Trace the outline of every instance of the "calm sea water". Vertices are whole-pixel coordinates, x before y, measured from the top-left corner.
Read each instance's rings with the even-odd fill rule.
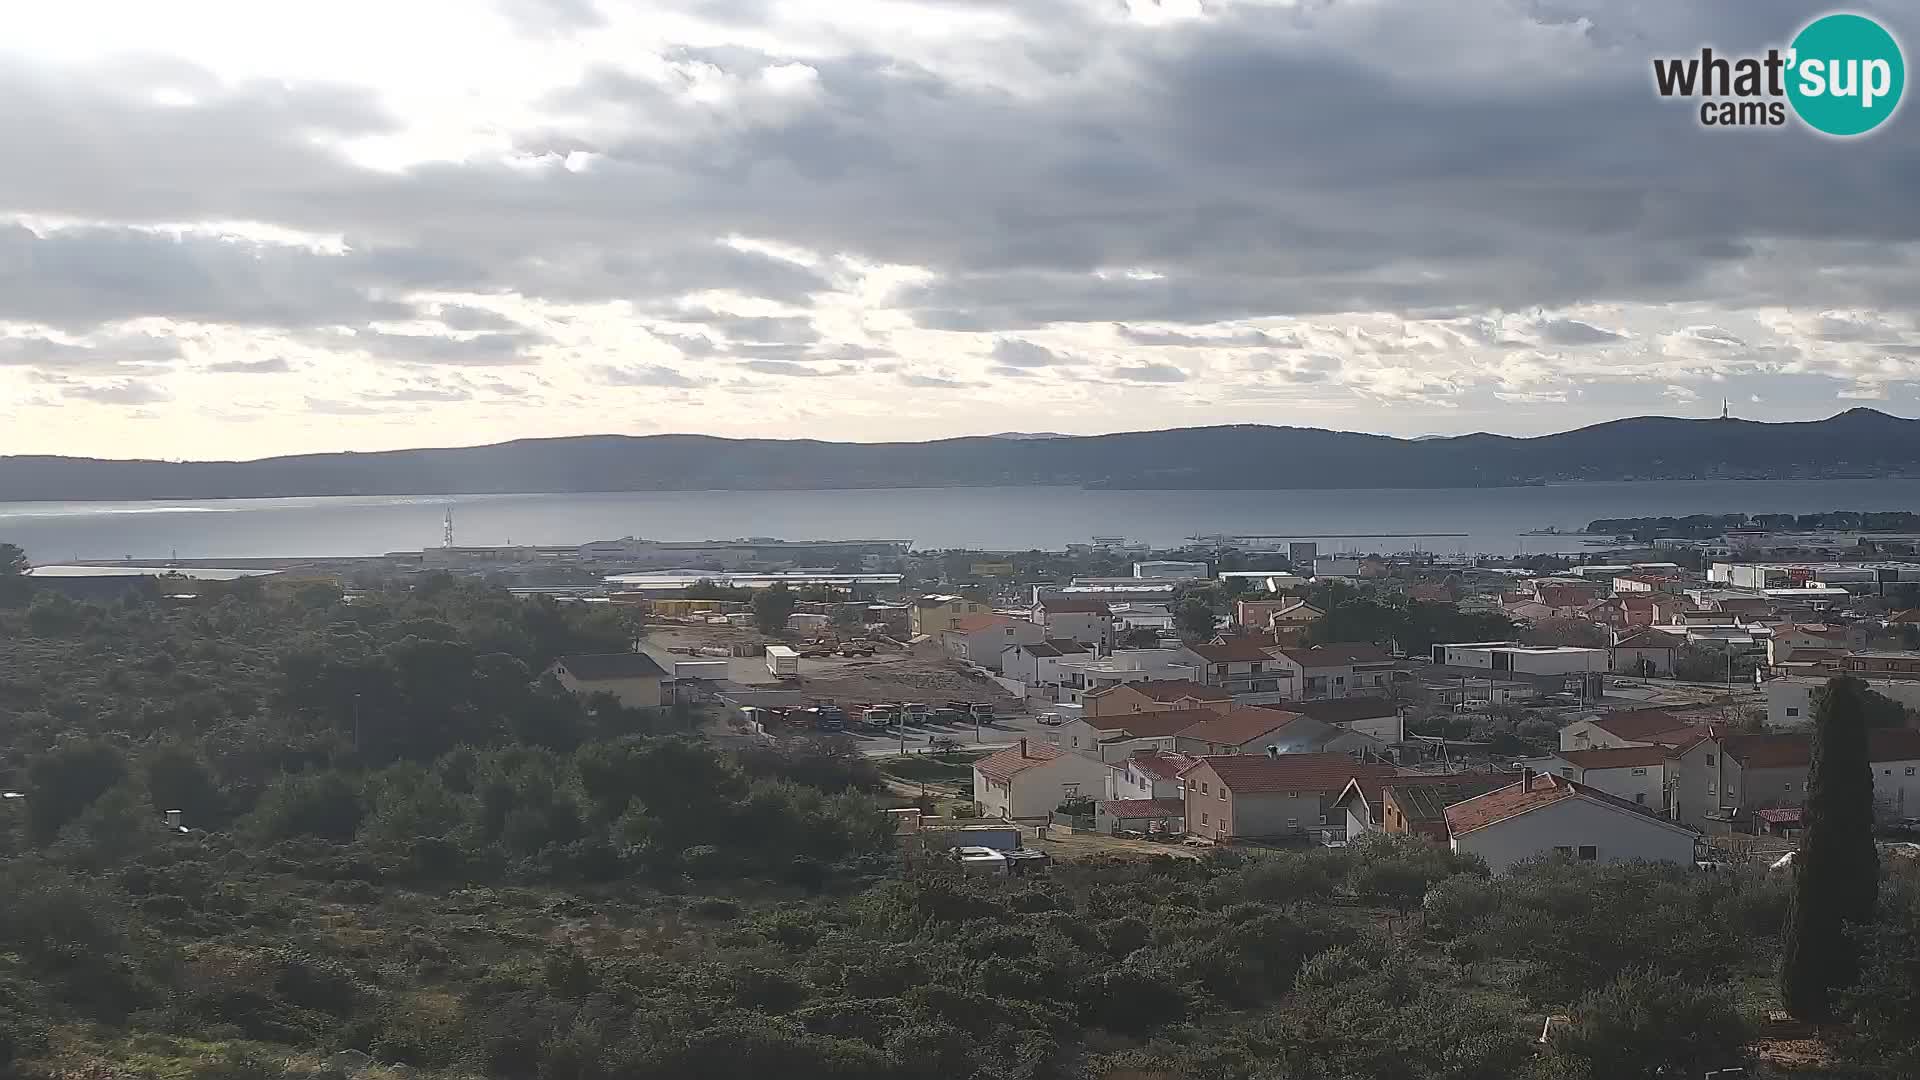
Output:
[[[1745,512],[1891,511],[1920,509],[1920,480],[1850,480],[1842,481],[1605,483],[1494,489],[1317,491],[1092,491],[1075,488],[1017,488],[346,497],[110,503],[0,503],[0,541],[21,545],[33,560],[195,558],[369,555],[439,545],[445,513],[453,509],[457,544],[569,544],[630,536],[674,541],[740,537],[912,539],[920,548],[1052,549],[1106,535],[1168,547],[1197,534],[1261,534],[1316,540],[1322,551],[1407,551],[1503,554],[1582,550],[1577,540],[1523,534],[1549,526],[1572,531],[1599,517]],[[1374,538],[1370,534],[1426,534]]]

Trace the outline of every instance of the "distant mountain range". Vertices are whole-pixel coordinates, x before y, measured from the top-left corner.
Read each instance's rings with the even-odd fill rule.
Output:
[[[1481,434],[1417,440],[1306,428],[1235,425],[1076,437],[984,436],[919,443],[859,444],[798,440],[736,440],[693,435],[594,436],[524,440],[477,447],[305,455],[236,462],[127,461],[45,456],[0,457],[0,501],[192,499],[367,494],[441,494],[731,489],[735,490],[1060,485],[1121,489],[1219,489],[1492,487],[1571,481],[1805,478],[1920,475],[1920,422],[1861,408],[1815,422],[1784,423],[1639,417],[1533,438]]]

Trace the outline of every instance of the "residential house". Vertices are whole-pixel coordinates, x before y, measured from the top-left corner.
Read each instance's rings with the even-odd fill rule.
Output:
[[[1266,631],[1271,629],[1274,615],[1283,609],[1305,603],[1294,598],[1235,600],[1232,620],[1233,624],[1251,631]]]
[[[1865,634],[1843,626],[1817,623],[1809,624],[1783,622],[1772,626],[1772,636],[1766,640],[1766,661],[1769,667],[1805,658],[1798,654],[1808,651],[1825,655],[1866,646]]]
[[[1335,809],[1345,812],[1348,840],[1370,831],[1418,835],[1442,844],[1448,843],[1444,819],[1444,807],[1512,782],[1509,774],[1480,771],[1473,772],[1404,774],[1385,778],[1355,777],[1335,800]]]
[[[1828,684],[1829,678],[1813,676],[1787,676],[1767,680],[1763,685],[1768,701],[1768,729],[1786,730],[1808,727],[1814,714],[1814,695]],[[1909,710],[1920,710],[1920,680],[1864,680],[1873,692],[1898,702]]]
[[[1062,725],[1049,735],[1049,741],[1055,745],[1111,763],[1120,762],[1137,753],[1175,750],[1178,735],[1201,721],[1219,716],[1218,712],[1202,707],[1100,716],[1083,715]]]
[[[1419,583],[1409,586],[1407,592],[1409,600],[1422,603],[1451,604],[1456,600],[1453,590],[1443,584],[1433,583]]]
[[[1084,797],[1097,798],[1105,792],[1109,767],[1097,760],[1022,737],[1016,745],[991,754],[973,763],[974,798],[983,816],[1013,819],[1046,818],[1063,800]]]
[[[1171,634],[1176,628],[1176,619],[1169,606],[1163,603],[1123,602],[1109,604],[1113,633],[1117,639],[1132,631],[1146,630],[1161,634]]]
[[[1050,640],[1069,639],[1091,646],[1111,647],[1112,641],[1112,624],[1111,611],[1106,600],[1055,594],[1041,594],[1033,607],[1033,621],[1045,628],[1043,637]]]
[[[1564,646],[1533,646],[1510,642],[1437,644],[1433,646],[1433,664],[1486,671],[1541,676],[1557,676],[1606,672],[1610,659],[1607,650]]]
[[[1392,766],[1357,762],[1346,754],[1308,754],[1286,755],[1243,754],[1200,758],[1180,775],[1184,786],[1186,831],[1220,841],[1278,838],[1315,834],[1337,839],[1345,835],[1345,817],[1335,815],[1332,804],[1353,777],[1387,777],[1397,772]]]
[[[1344,643],[1274,649],[1273,654],[1289,675],[1296,700],[1313,700],[1354,696],[1385,696],[1393,680],[1395,663],[1385,651],[1377,645]]]
[[[1007,647],[1016,644],[1036,644],[1043,639],[1044,629],[1036,624],[1003,615],[989,613],[968,616],[960,620],[953,628],[941,631],[939,637],[947,654],[997,672],[1001,670],[1002,656]]]
[[[1105,831],[1120,829],[1150,832],[1177,832],[1182,830],[1185,804],[1178,775],[1194,761],[1185,755],[1167,752],[1140,752],[1123,759],[1110,770],[1107,797],[1100,803],[1096,816],[1096,830]]]
[[[1272,646],[1254,637],[1236,636],[1215,639],[1211,642],[1192,645],[1188,648],[1204,662],[1202,681],[1209,686],[1222,688],[1232,695],[1273,694],[1282,697],[1292,696],[1292,672],[1271,654]]]
[[[1855,651],[1846,656],[1839,662],[1839,670],[1864,679],[1880,678],[1887,679],[1920,679],[1920,652],[1898,651]]]
[[[1192,756],[1170,751],[1139,751],[1112,763],[1106,794],[1107,798],[1124,800],[1180,798],[1182,794],[1180,774],[1196,761]]]
[[[936,636],[943,631],[956,628],[963,618],[990,613],[991,609],[985,604],[954,595],[927,595],[914,599],[909,610],[909,631],[913,637]]]
[[[1113,716],[1144,712],[1202,708],[1224,711],[1232,707],[1232,695],[1224,690],[1185,680],[1163,680],[1122,684],[1088,694],[1082,699],[1083,715],[1087,717]]]
[[[1590,715],[1567,725],[1560,730],[1560,750],[1574,750],[1674,745],[1695,734],[1694,725],[1679,715],[1658,708],[1620,711]]]
[[[1619,637],[1610,648],[1610,672],[1642,677],[1673,676],[1675,654],[1686,647],[1686,638],[1656,629],[1646,628]]]
[[[1692,864],[1698,833],[1682,825],[1660,818],[1648,810],[1587,785],[1560,776],[1523,772],[1519,781],[1444,808],[1449,844],[1458,853],[1478,855],[1497,874],[1526,859],[1553,855],[1585,861],[1608,862],[1639,860]]]
[[[1562,751],[1548,758],[1546,767],[1558,775],[1574,780],[1640,806],[1662,813],[1667,813],[1666,790],[1666,769],[1671,747],[1652,746]]]
[[[1539,581],[1533,586],[1533,599],[1546,606],[1567,611],[1582,609],[1605,597],[1605,589],[1595,582]]]
[[[1379,757],[1384,744],[1363,734],[1330,725],[1303,715],[1256,707],[1237,707],[1224,714],[1212,715],[1175,734],[1175,750],[1196,756],[1272,753],[1340,753]]]
[[[1258,707],[1305,715],[1326,724],[1368,736],[1381,743],[1391,745],[1405,742],[1405,707],[1387,697],[1368,696],[1308,701],[1292,700],[1263,704]]]
[[[1811,748],[1811,736],[1804,732],[1733,734],[1714,727],[1704,739],[1676,755],[1672,787],[1674,818],[1694,827],[1719,831],[1753,828],[1758,811],[1804,807]],[[1888,728],[1868,731],[1869,757],[1872,766],[1876,815],[1883,820],[1920,816],[1920,729]]]
[[[1073,640],[1061,639],[1029,643],[1017,642],[1003,647],[999,668],[1003,675],[1030,687],[1060,685],[1066,678],[1060,663],[1065,658],[1075,658],[1090,655],[1089,648]]]
[[[637,652],[565,656],[555,660],[548,669],[569,692],[582,697],[600,693],[612,694],[623,705],[636,708],[659,708],[664,704],[663,684],[667,677],[665,670],[647,654]]]
[[[1578,617],[1602,624],[1616,633],[1624,633],[1672,621],[1689,609],[1687,603],[1679,598],[1663,593],[1627,593],[1589,605],[1578,613]]]
[[[1385,782],[1381,789],[1381,831],[1396,835],[1414,835],[1441,844],[1451,843],[1445,815],[1448,807],[1497,789],[1511,782],[1510,775],[1483,772],[1446,776],[1395,777]]]
[[[1267,624],[1270,629],[1297,628],[1303,629],[1323,618],[1326,612],[1302,600],[1295,600],[1274,611],[1269,618]]]
[[[1127,684],[1166,681],[1197,682],[1203,665],[1199,657],[1184,646],[1171,648],[1141,649],[1118,649],[1102,654],[1091,653],[1061,657],[1056,665],[1062,673],[1061,699],[1076,704],[1083,704],[1086,697],[1105,689]]]

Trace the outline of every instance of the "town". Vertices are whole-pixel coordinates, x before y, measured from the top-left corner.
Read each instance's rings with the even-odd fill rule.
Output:
[[[695,706],[707,711],[710,735],[730,745],[814,735],[845,737],[890,768],[925,777],[911,756],[939,755],[950,784],[912,783],[914,803],[978,825],[1013,823],[1035,844],[1083,833],[1146,845],[1344,844],[1372,830],[1414,834],[1503,866],[1554,852],[1599,862],[1650,858],[1705,865],[1790,859],[1802,823],[1815,695],[1833,675],[1858,677],[1881,707],[1872,741],[1877,819],[1890,838],[1920,828],[1920,566],[1907,535],[1798,530],[1789,515],[1771,532],[1733,514],[1712,521],[1725,529],[1572,557],[1513,559],[1323,553],[1313,541],[1212,536],[1168,552],[1105,536],[1055,552],[916,552],[909,540],[604,541],[571,548],[441,547],[377,559],[211,567],[43,566],[30,572],[37,586],[89,598],[159,580],[174,603],[193,603],[193,580],[251,577],[358,583],[446,574],[502,585],[515,595],[618,610],[634,629],[631,653],[559,657],[552,670],[576,694],[611,693],[629,707]]]

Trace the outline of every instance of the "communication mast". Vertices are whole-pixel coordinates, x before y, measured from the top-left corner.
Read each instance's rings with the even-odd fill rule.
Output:
[[[451,548],[454,544],[454,522],[452,510],[449,508],[446,513],[443,528],[443,548]]]

